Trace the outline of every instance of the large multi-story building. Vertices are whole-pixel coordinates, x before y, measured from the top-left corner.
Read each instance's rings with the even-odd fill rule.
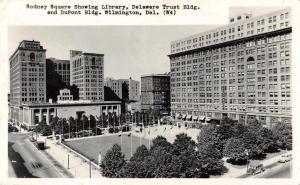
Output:
[[[112,89],[120,99],[127,99],[131,101],[139,101],[140,99],[140,85],[139,81],[132,80],[131,76],[129,79],[119,79],[107,78],[104,83],[104,85]]]
[[[70,85],[76,85],[79,89],[79,100],[87,100],[104,101],[104,86],[103,82],[104,68],[104,54],[88,53],[83,53],[82,51],[78,51],[70,50]]]
[[[173,41],[171,44],[170,62],[171,74],[171,108],[172,114],[178,118],[203,119],[214,119],[219,120],[226,116],[244,123],[251,119],[255,118],[268,126],[274,122],[283,121],[290,121],[291,117],[291,45],[292,37],[291,14],[290,8],[277,11],[256,17],[252,17],[249,13],[230,18],[230,23],[224,26],[179,40]]]
[[[14,52],[9,59],[10,63],[10,110],[11,122],[15,123],[22,119],[22,103],[31,102],[46,102],[46,77],[45,73],[46,67],[46,51],[41,45],[39,41],[34,41],[23,40],[18,47]]]
[[[153,74],[149,75],[143,75],[141,78],[141,110],[143,111],[147,111],[152,110],[155,114],[168,113],[170,110],[170,78],[169,74]]]
[[[81,100],[74,102],[69,89],[64,89],[60,91],[59,100],[57,103],[52,103],[52,101],[46,102],[46,50],[42,47],[38,41],[29,41],[23,40],[10,58],[10,84],[9,107],[9,122],[15,124],[22,125],[28,128],[34,128],[38,123],[43,121],[48,124],[49,124],[52,118],[57,116],[61,118],[68,118],[71,116],[75,118],[80,118],[81,115],[96,115],[107,114],[110,112],[119,115],[121,112],[121,101],[104,101],[103,78],[103,55],[101,54],[84,53],[76,51],[71,51],[71,84],[74,84],[78,86],[80,90]],[[65,70],[63,66],[61,70]],[[68,69],[67,64],[65,69]]]
[[[64,60],[52,58],[48,58],[50,59],[47,59],[47,65],[50,62],[52,62],[54,67],[54,71],[58,73],[61,78],[61,79],[65,84],[66,85],[70,85],[70,61],[68,60]]]

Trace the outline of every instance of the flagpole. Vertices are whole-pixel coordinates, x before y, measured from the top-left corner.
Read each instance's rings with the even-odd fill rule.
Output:
[[[130,135],[131,137],[131,158],[133,154],[132,153],[132,134]]]

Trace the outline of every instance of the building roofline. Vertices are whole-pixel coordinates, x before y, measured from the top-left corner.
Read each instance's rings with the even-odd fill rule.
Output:
[[[89,55],[100,56],[104,56],[104,54],[93,53],[89,53],[85,52],[81,54],[84,55]]]
[[[175,40],[171,41],[171,44],[191,38],[193,38],[193,37],[206,34],[211,33],[220,29],[225,29],[223,28],[227,27],[240,24],[243,23],[262,17],[270,15],[284,11],[289,10],[287,11],[291,11],[291,8],[289,7],[285,7],[287,8],[282,8],[282,9],[266,13],[251,17],[250,19],[247,19],[240,21],[232,23],[228,23],[223,25],[219,25],[218,27],[207,30],[199,33],[188,36]]]
[[[217,48],[222,47],[233,44],[234,43],[245,42],[251,40],[252,40],[255,38],[263,38],[269,36],[276,35],[284,33],[291,33],[292,31],[292,27],[287,27],[289,28],[286,28],[270,32],[260,34],[252,35],[254,36],[245,37],[229,41],[216,44],[203,47],[193,49],[185,51],[175,53],[167,55],[169,58],[172,57],[180,56],[186,54],[195,53],[193,52],[201,51],[209,49]]]
[[[70,60],[64,59],[57,59],[52,57],[50,58],[46,58],[46,60],[50,60],[50,61],[54,62],[58,61],[56,62],[70,62]]]
[[[21,43],[20,41],[18,46],[13,53],[13,54],[10,55],[9,60],[11,60],[11,58],[15,55],[18,50],[27,50],[31,51],[32,49],[21,48],[20,45],[24,42],[35,42],[40,44],[40,41],[30,40],[22,40]],[[42,49],[34,49],[38,51],[42,51],[46,52],[46,48],[45,50],[41,45]]]
[[[141,77],[149,77],[154,76],[152,77],[159,76],[164,77],[162,76],[166,77],[171,75],[167,74],[144,74],[146,75],[141,75]]]
[[[48,107],[54,106],[52,107],[67,106],[79,106],[96,105],[104,105],[115,104],[119,104],[122,102],[120,101],[100,101],[98,102],[81,102],[65,103],[23,103],[22,106],[29,107],[45,107],[50,106]]]

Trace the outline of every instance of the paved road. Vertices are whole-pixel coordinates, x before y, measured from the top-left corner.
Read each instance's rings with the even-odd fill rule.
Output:
[[[290,162],[283,164],[278,164],[280,165],[276,168],[271,169],[262,174],[263,175],[259,178],[291,178],[291,168],[292,170],[291,162]]]
[[[8,133],[8,153],[9,161],[12,165],[9,165],[9,177],[22,177],[32,178],[36,177],[53,178],[60,178],[66,176],[57,167],[53,165],[53,162],[48,159],[44,153],[39,150],[28,140],[29,136],[28,134],[20,133]]]

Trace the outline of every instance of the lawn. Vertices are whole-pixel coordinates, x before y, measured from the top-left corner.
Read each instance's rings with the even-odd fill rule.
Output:
[[[96,137],[86,138],[75,140],[67,141],[66,144],[80,153],[91,159],[95,159],[95,162],[98,161],[98,155],[100,151],[102,155],[102,160],[106,153],[112,146],[113,144],[117,144],[121,146],[122,151],[125,156],[126,161],[130,158],[131,154],[131,138],[132,140],[132,153],[134,154],[136,148],[141,145],[139,144],[144,144],[148,149],[149,147],[149,140],[144,138],[137,137],[132,135],[128,136],[128,134],[123,134],[122,136],[116,135],[112,135],[102,136]]]

